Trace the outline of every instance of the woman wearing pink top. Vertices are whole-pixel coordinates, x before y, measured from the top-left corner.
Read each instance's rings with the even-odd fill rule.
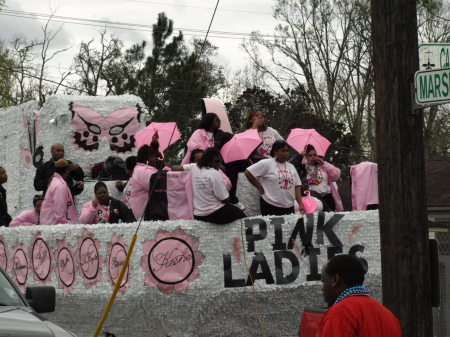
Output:
[[[158,158],[158,150],[157,135],[155,136],[150,146],[146,145],[142,146],[138,151],[137,158],[137,163],[133,171],[132,177],[129,182],[131,185],[131,191],[129,199],[134,216],[138,220],[143,216],[148,202],[149,197],[150,179],[153,174],[158,172],[158,168],[164,165]]]
[[[125,184],[122,180],[117,180],[116,183],[116,187],[121,193],[122,191],[122,201],[127,207],[131,208],[130,200],[131,190],[131,178],[135,167],[137,163],[136,156],[132,155],[132,156],[127,157],[125,161],[125,172],[128,178],[128,180]]]
[[[187,152],[181,164],[188,164],[190,160],[192,151],[198,149],[205,150],[211,147],[215,147],[216,149],[220,150],[223,145],[232,138],[232,134],[225,132],[220,129],[221,122],[218,116],[214,113],[207,113],[202,116],[202,119],[199,128],[193,132],[187,143]]]
[[[112,223],[130,223],[136,221],[131,210],[122,202],[109,196],[109,192],[105,183],[100,181],[96,183],[94,187],[95,199],[84,204],[80,217],[79,222],[85,224]]]
[[[73,224],[77,223],[77,212],[71,192],[65,180],[65,179],[68,174],[68,163],[65,159],[60,159],[55,162],[55,171],[45,195],[40,214],[40,223],[46,225],[66,224],[67,223]]]
[[[26,226],[39,225],[40,223],[40,214],[41,208],[44,198],[43,196],[39,195],[35,195],[33,199],[33,203],[34,209],[26,210],[22,212],[10,222],[10,227],[22,226]]]
[[[318,156],[316,150],[312,145],[308,144],[305,151],[305,156],[303,160],[306,170],[306,176],[311,194],[313,196],[317,198],[322,202],[324,211],[343,211],[342,201],[334,183],[340,178],[341,170],[324,160],[322,157]]]

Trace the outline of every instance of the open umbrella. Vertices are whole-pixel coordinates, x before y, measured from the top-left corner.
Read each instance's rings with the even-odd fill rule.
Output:
[[[139,148],[146,144],[149,145],[155,132],[158,131],[159,141],[159,151],[162,152],[166,150],[169,146],[173,144],[177,141],[181,139],[177,126],[175,122],[161,123],[153,122],[145,128],[138,132],[135,136],[136,143]]]
[[[244,132],[236,134],[226,143],[223,146],[220,151],[224,161],[226,163],[232,162],[238,160],[242,160],[247,159],[250,155],[262,142],[262,141],[258,133],[257,129],[251,129]]]
[[[227,132],[232,133],[232,131],[227,112],[225,107],[223,103],[217,98],[204,98],[201,100],[202,114],[210,113],[214,113],[220,118],[221,122],[220,130]]]
[[[300,153],[304,151],[306,146],[310,143],[316,150],[318,155],[324,156],[328,148],[331,144],[326,138],[322,136],[314,129],[307,129],[295,128],[290,130],[291,131],[286,141],[293,149]]]

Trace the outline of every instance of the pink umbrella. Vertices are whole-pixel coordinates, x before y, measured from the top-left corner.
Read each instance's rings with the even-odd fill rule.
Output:
[[[166,150],[169,146],[173,144],[177,141],[181,139],[177,126],[175,122],[161,123],[153,122],[145,128],[138,132],[135,136],[136,143],[139,148],[146,144],[149,145],[156,130],[158,132],[159,140],[159,151],[162,152]]]
[[[236,134],[225,144],[223,146],[220,152],[222,156],[225,163],[228,163],[233,161],[247,159],[250,155],[262,142],[262,141],[258,133],[257,129],[250,129],[244,132]]]
[[[225,107],[223,103],[217,98],[203,98],[201,102],[202,102],[202,112],[205,113],[214,113],[218,116],[221,121],[221,124],[220,129],[223,131],[227,132],[232,133],[232,131],[227,112]]]
[[[304,151],[306,146],[310,143],[316,150],[318,155],[324,156],[328,148],[331,144],[326,138],[322,136],[314,129],[306,129],[296,128],[292,129],[286,141],[293,149],[300,153]]]

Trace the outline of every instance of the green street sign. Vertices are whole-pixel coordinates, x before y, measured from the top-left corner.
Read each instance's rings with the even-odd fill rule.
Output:
[[[450,68],[445,68],[441,69],[418,71],[415,74],[415,92],[416,90],[415,100],[418,105],[442,103],[450,102]]]
[[[420,70],[425,70],[438,69],[450,67],[450,43],[424,43],[419,45],[419,62]]]

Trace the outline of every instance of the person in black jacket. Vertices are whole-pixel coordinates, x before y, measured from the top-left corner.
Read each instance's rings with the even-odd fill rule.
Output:
[[[301,192],[302,190],[302,196],[305,196],[305,191],[309,189],[309,187],[307,177],[307,173],[306,166],[303,161],[305,153],[303,152],[300,154],[296,154],[290,162],[295,167],[300,178],[302,183]]]
[[[55,171],[54,163],[58,160],[64,158],[64,149],[63,145],[59,144],[55,144],[51,146],[51,151],[52,159],[42,165],[37,169],[34,181],[34,186],[36,191],[43,191],[44,195],[48,187],[49,182]],[[84,188],[83,181],[84,177],[84,173],[82,169],[76,164],[68,160],[69,166],[69,173],[65,180],[67,183],[73,196],[80,194]]]
[[[8,177],[6,171],[3,167],[0,167],[0,226],[8,227],[12,219],[10,215],[8,213],[6,197],[6,191],[4,187],[3,188],[3,184],[7,182]]]
[[[79,220],[80,223],[88,224],[107,223],[117,223],[122,222],[126,223],[135,222],[136,220],[131,210],[122,202],[114,198],[110,197],[106,184],[103,182],[97,182],[94,187],[95,199],[84,204]]]

